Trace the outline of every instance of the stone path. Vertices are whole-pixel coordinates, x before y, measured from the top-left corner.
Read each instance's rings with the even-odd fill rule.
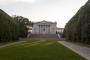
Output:
[[[0,46],[0,48],[1,48],[9,46],[16,44],[22,43],[27,41],[18,41],[16,42],[10,43]]]
[[[64,41],[58,41],[59,43],[65,46],[75,52],[82,56],[88,60],[90,60],[90,48],[88,47],[82,46],[72,43]]]

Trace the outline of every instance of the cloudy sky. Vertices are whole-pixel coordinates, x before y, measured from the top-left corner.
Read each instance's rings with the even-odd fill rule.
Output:
[[[69,20],[70,20],[73,15],[78,11],[80,7],[84,5],[88,0],[0,0],[0,9],[2,9],[10,15],[13,16],[11,15],[23,16],[29,18],[29,20],[35,22],[44,20],[49,21],[57,22],[57,26],[60,27],[62,27],[63,28],[68,21]]]

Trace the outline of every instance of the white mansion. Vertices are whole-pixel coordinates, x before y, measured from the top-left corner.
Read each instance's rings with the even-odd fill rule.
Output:
[[[32,33],[33,34],[56,34],[57,26],[56,28],[57,23],[55,22],[42,21],[41,22],[37,22],[33,24]]]

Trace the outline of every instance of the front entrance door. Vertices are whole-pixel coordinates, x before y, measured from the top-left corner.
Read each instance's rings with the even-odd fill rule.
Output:
[[[47,34],[46,30],[47,29],[43,28],[42,34]]]
[[[39,33],[42,34],[49,34],[50,30],[50,27],[46,25],[41,25],[41,27],[39,29]]]

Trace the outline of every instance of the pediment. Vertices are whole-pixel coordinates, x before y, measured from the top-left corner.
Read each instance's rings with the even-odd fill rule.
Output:
[[[52,22],[43,20],[43,21],[38,22],[35,24],[56,24],[56,22]]]

